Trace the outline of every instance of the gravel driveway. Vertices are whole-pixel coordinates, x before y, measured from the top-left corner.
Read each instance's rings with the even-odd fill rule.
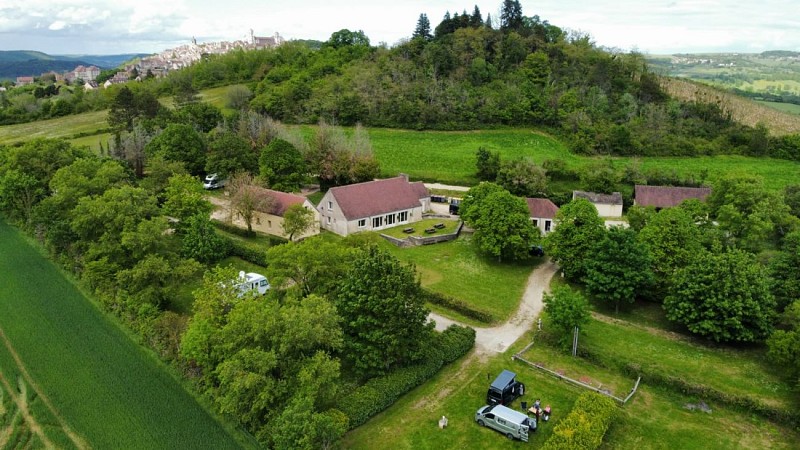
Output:
[[[527,283],[520,306],[510,320],[498,326],[489,328],[473,327],[476,331],[475,349],[477,353],[487,354],[503,352],[528,330],[534,325],[534,321],[543,309],[543,295],[549,284],[551,279],[559,269],[557,265],[548,259],[533,271],[529,277]],[[429,320],[435,321],[437,330],[442,331],[452,324],[462,324],[434,313],[430,313]]]

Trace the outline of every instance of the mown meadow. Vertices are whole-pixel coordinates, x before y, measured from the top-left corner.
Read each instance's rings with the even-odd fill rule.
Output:
[[[3,341],[0,345],[0,371],[6,381],[21,375],[26,386],[36,386],[39,402],[33,402],[33,417],[47,424],[45,428],[57,447],[128,448],[239,448],[250,445],[244,435],[220,422],[185,389],[166,366],[145,350],[83,295],[70,280],[66,277],[16,230],[0,220],[0,308],[0,328]],[[72,430],[75,440],[64,437],[64,429]],[[59,428],[51,433],[52,426]],[[4,410],[8,402],[3,400]]]

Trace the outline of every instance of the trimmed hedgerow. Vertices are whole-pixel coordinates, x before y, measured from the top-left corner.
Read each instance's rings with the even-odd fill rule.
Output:
[[[385,376],[374,378],[356,389],[350,394],[341,398],[336,407],[348,416],[350,429],[360,426],[373,416],[384,410],[396,401],[399,397],[427,380],[437,373],[444,365],[453,361],[464,355],[474,346],[475,331],[471,328],[453,325],[435,337],[433,343],[429,348],[428,355],[423,363],[399,369]]]
[[[616,403],[608,397],[593,393],[584,393],[578,397],[573,408],[568,415],[554,427],[552,436],[543,445],[544,450],[585,449],[589,450],[598,448],[602,444],[603,438],[617,411]]]
[[[434,304],[447,308],[469,318],[486,323],[491,323],[494,321],[494,317],[489,313],[475,309],[466,303],[458,299],[439,293],[431,291],[427,289],[422,289],[425,301]]]

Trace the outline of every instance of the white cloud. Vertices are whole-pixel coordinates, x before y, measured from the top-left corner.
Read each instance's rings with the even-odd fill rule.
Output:
[[[427,14],[434,28],[446,12],[471,12],[475,3],[461,0],[310,0],[295,1],[259,0],[227,0],[219,2],[178,0],[0,0],[0,49],[33,48],[53,53],[74,52],[99,53],[137,51],[156,51],[183,43],[195,36],[201,41],[242,39],[251,28],[259,35],[280,32],[284,37],[325,40],[338,29],[364,30],[374,44],[383,41],[392,44],[410,35],[421,12]],[[583,0],[522,0],[523,14],[530,16],[536,15],[562,28],[579,30],[590,33],[597,44],[624,49],[636,48],[653,53],[704,51],[760,51],[768,49],[800,50],[800,17],[796,13],[796,0],[762,0],[758,2],[742,2],[738,0],[623,0],[587,2]],[[478,2],[483,17],[489,13],[497,20],[502,0]]]

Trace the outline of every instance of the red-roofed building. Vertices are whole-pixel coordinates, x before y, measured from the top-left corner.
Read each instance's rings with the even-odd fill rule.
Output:
[[[704,202],[711,193],[711,188],[676,187],[666,186],[657,186],[635,185],[635,193],[634,204],[641,206],[652,206],[658,209],[678,206],[682,202],[689,199],[696,199]]]
[[[320,218],[322,228],[343,236],[360,231],[379,230],[422,220],[422,214],[430,209],[430,194],[422,182],[411,183],[404,174],[397,177],[332,188],[325,194],[317,208]]]
[[[535,227],[539,228],[543,235],[547,234],[552,231],[555,227],[554,219],[559,209],[553,202],[548,199],[542,198],[525,198],[530,212],[530,216],[532,223]]]
[[[314,216],[312,225],[309,230],[302,234],[293,236],[293,240],[299,240],[311,236],[319,234],[320,230],[319,222],[319,214],[310,201],[305,197],[298,195],[252,186],[249,188],[253,190],[260,196],[270,197],[270,200],[266,203],[269,207],[257,209],[254,214],[252,225],[253,230],[288,239],[288,235],[284,231],[283,226],[284,218],[284,214],[289,207],[296,204],[300,204],[312,211]],[[243,228],[247,226],[244,220],[237,215],[233,220],[234,224]]]
[[[15,86],[23,86],[34,83],[34,77],[32,76],[18,76],[17,78],[16,76],[16,81]]]

